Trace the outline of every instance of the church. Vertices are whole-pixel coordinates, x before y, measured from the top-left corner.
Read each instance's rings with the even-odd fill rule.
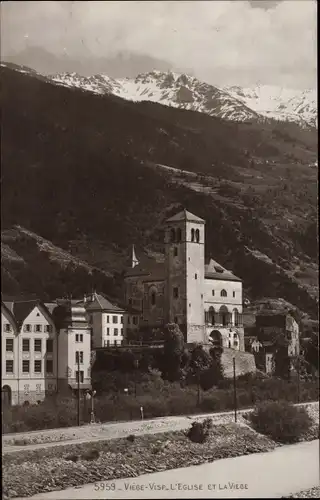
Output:
[[[164,263],[151,260],[145,263],[139,262],[133,248],[132,265],[125,274],[125,303],[127,308],[137,312],[140,327],[158,328],[167,323],[174,323],[178,324],[188,344],[197,343],[211,344],[244,352],[244,332],[242,320],[242,281],[230,271],[211,259],[209,263],[205,264],[205,221],[187,210],[183,210],[165,221],[164,241],[165,245]]]

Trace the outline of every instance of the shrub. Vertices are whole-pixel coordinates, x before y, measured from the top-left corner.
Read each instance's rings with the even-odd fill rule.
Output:
[[[189,439],[194,442],[199,443],[204,443],[208,438],[213,425],[212,420],[213,419],[208,418],[200,422],[193,422],[191,428],[188,430],[186,434]]]
[[[135,440],[135,435],[132,435],[132,434],[126,437],[127,441],[132,442],[136,441]]]
[[[285,401],[260,403],[250,415],[250,419],[254,428],[259,432],[266,435],[279,442],[286,443],[291,443],[296,442],[312,427],[312,421],[304,407],[296,407]]]
[[[84,453],[82,459],[90,461],[95,460],[99,458],[100,454],[99,450],[94,449]]]

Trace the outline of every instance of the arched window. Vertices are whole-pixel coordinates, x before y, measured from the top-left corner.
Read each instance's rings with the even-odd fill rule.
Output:
[[[195,240],[195,231],[192,227],[191,232],[191,241],[194,242]]]
[[[176,230],[172,229],[170,231],[170,241],[173,242],[175,241],[175,231]]]
[[[216,324],[215,323],[215,311],[213,307],[211,306],[210,305],[209,312],[209,323],[212,325]]]
[[[220,292],[221,297],[227,297],[227,293],[226,290],[222,289],[224,290],[221,290],[221,294]]]
[[[177,242],[181,242],[182,238],[182,233],[181,228],[178,228],[177,231]]]
[[[156,294],[153,290],[151,293],[151,304],[153,307],[156,303]]]
[[[236,309],[233,310],[234,320],[234,324],[235,326],[239,326],[240,324],[240,315],[238,310]]]
[[[230,322],[230,315],[227,308],[225,306],[221,306],[219,311],[220,321],[219,321],[223,326],[227,326]]]
[[[199,243],[200,239],[200,233],[199,229],[196,229],[195,234],[196,242]]]

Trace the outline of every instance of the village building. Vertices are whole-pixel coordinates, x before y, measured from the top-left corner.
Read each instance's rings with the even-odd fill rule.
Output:
[[[38,300],[29,301],[14,301],[1,303],[2,366],[2,403],[9,405],[42,402],[46,396],[50,396],[56,393],[77,389],[79,380],[80,389],[84,390],[91,387],[91,373],[90,330],[84,307],[76,301],[64,300],[46,304]]]
[[[244,334],[242,320],[242,280],[212,259],[206,265],[204,252],[205,244],[205,221],[184,209],[166,221],[164,242],[165,246],[164,262],[157,262],[151,259],[140,263],[133,252],[132,265],[125,275],[125,305],[138,311],[140,326],[157,329],[167,323],[177,323],[184,335],[187,343],[208,343],[244,352]]]

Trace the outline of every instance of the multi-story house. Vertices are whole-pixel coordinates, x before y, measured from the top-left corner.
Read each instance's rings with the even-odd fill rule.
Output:
[[[97,348],[121,345],[126,337],[126,330],[129,317],[125,310],[112,303],[102,295],[95,292],[91,295],[85,297],[84,302],[92,332],[92,349]]]
[[[139,312],[139,325],[156,329],[169,322],[178,324],[185,337],[187,343],[199,342],[206,343],[210,342],[223,347],[244,351],[244,335],[242,323],[242,281],[231,272],[211,259],[209,263],[205,264],[204,246],[205,240],[205,221],[190,212],[184,210],[165,221],[165,249],[164,262],[157,262],[151,259],[140,263],[134,254],[131,267],[125,275],[125,301],[126,307],[132,307]]]
[[[36,300],[24,301],[1,302],[2,323],[2,399],[5,404],[14,404],[33,403],[44,400],[45,397],[67,389],[73,389],[77,388],[78,375],[81,389],[91,388],[90,367],[90,331],[85,314],[85,309],[75,302],[67,301],[46,304]],[[78,374],[78,364],[77,359],[79,353],[80,374]]]

